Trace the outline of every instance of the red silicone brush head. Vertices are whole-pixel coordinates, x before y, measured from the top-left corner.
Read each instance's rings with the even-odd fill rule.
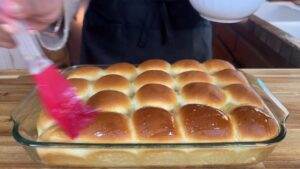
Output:
[[[71,86],[70,82],[65,79],[54,66],[50,66],[40,73],[33,76],[36,82],[36,83],[41,102],[47,111],[57,122],[60,126],[71,138],[75,138],[79,134],[80,130],[92,123],[95,119],[97,112],[83,103],[80,99],[76,96],[74,88]]]

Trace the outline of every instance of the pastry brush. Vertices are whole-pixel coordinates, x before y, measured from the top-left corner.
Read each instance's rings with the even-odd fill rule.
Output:
[[[76,92],[68,80],[64,78],[53,62],[46,57],[35,35],[30,34],[26,27],[26,23],[20,21],[16,21],[9,18],[0,18],[10,25],[14,29],[10,31],[20,53],[26,62],[28,70],[31,73],[36,84],[36,87],[39,95],[40,101],[46,111],[54,118],[57,123],[63,130],[66,134],[72,138],[76,138],[81,130],[94,121],[97,114],[95,110],[88,106],[76,96]]]

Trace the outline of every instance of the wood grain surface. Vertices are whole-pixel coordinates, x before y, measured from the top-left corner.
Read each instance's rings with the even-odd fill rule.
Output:
[[[288,131],[286,139],[280,144],[264,163],[258,165],[250,168],[256,168],[279,169],[283,168],[288,169],[300,169],[300,69],[245,69],[244,71],[263,79],[269,88],[282,102],[286,106],[291,113],[287,122]],[[24,168],[28,169],[39,168],[50,168],[48,167],[44,167],[32,161],[23,148],[17,143],[14,140],[11,136],[11,130],[12,124],[10,114],[12,111],[20,102],[33,88],[33,84],[29,76],[27,76],[25,72],[21,70],[12,70],[10,71],[0,71],[0,168],[14,168],[19,169]]]

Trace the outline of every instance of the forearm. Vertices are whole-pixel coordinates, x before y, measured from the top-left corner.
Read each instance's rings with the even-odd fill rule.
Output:
[[[74,17],[74,16],[78,9],[80,4],[80,0],[64,0],[64,8],[63,15],[61,19],[60,18],[57,24],[55,24],[51,25],[48,29],[38,34],[38,37],[42,45],[46,48],[50,50],[57,50],[63,47],[66,43],[69,35],[70,27],[72,21]]]

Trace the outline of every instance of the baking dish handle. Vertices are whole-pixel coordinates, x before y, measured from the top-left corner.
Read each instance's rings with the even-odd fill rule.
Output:
[[[269,109],[275,117],[279,123],[285,126],[285,123],[289,115],[289,111],[287,109],[272,93],[266,85],[263,80],[260,79],[254,76],[243,71],[241,71],[245,76],[249,82],[250,84],[263,99],[266,105],[267,109]]]
[[[273,103],[274,104],[276,105],[279,110],[280,108],[280,111],[278,111],[274,112],[278,119],[280,123],[284,124],[286,121],[289,115],[289,112],[285,106],[276,98],[268,88],[265,83],[261,79],[257,78],[256,80],[257,84],[263,91]]]

